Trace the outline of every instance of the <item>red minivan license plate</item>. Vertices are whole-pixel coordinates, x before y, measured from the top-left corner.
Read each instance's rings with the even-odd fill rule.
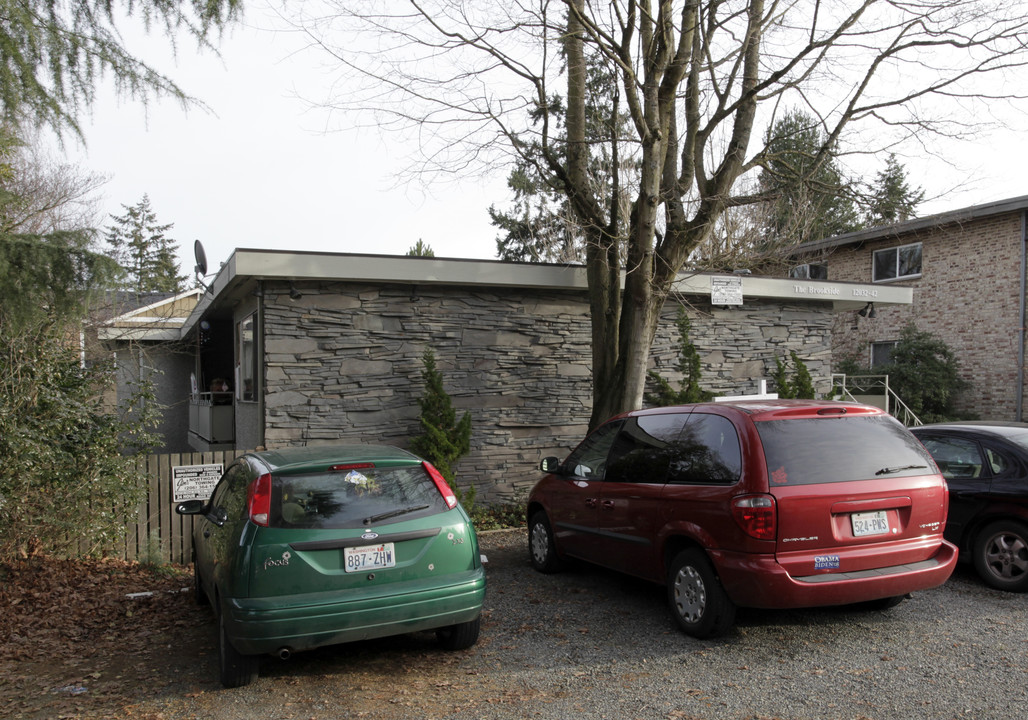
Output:
[[[395,554],[393,542],[376,545],[344,548],[345,572],[354,572],[395,567]]]
[[[885,510],[872,512],[856,513],[851,514],[851,522],[854,537],[861,537],[885,534],[890,532],[886,511]]]

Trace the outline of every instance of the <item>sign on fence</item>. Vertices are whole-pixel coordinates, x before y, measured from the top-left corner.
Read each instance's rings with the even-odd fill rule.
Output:
[[[215,486],[223,473],[223,464],[215,464],[176,466],[172,467],[173,502],[177,503],[188,500],[207,500],[212,493]]]

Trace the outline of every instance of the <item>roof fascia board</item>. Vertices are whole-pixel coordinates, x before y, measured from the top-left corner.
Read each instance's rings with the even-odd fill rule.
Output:
[[[834,310],[846,310],[857,309],[871,302],[883,305],[911,305],[913,298],[913,288],[909,286],[776,278],[748,275],[737,275],[741,280],[743,297],[758,298],[791,302],[807,302],[816,301],[831,302]],[[710,295],[713,277],[729,277],[724,274],[700,273],[687,274],[681,273],[673,286],[673,291],[689,295]]]
[[[1028,210],[1028,195],[1021,196],[932,215],[892,225],[875,227],[800,244],[791,249],[790,256],[798,255],[876,240],[898,237],[902,235],[955,223],[960,223],[997,215]]]
[[[234,274],[266,279],[356,281],[426,284],[458,284],[462,285],[584,289],[587,285],[585,266],[576,265],[551,265],[465,259],[448,259],[402,256],[352,255],[243,250],[235,250]]]
[[[487,287],[511,287],[586,291],[588,287],[586,268],[581,265],[550,265],[483,260],[236,249],[220,270],[185,323],[182,332],[186,334],[223,292],[247,281],[276,279],[295,281],[316,280],[425,285],[436,284]],[[673,287],[676,292],[692,295],[711,295],[711,277],[741,277],[743,296],[799,302],[828,301],[838,310],[852,309],[870,302],[886,304],[912,304],[912,288],[906,287],[706,273],[687,272],[680,274]]]

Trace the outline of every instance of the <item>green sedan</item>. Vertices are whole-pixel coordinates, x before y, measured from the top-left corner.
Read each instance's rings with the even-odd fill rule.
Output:
[[[257,678],[259,655],[271,653],[284,658],[294,652],[327,645],[434,629],[444,649],[466,649],[477,642],[486,583],[473,524],[442,476],[432,465],[405,451],[389,446],[352,445],[292,448],[249,453],[236,459],[218,482],[210,499],[182,502],[176,509],[179,514],[198,516],[193,526],[195,590],[198,601],[209,600],[218,618],[221,683],[228,688],[246,685]]]

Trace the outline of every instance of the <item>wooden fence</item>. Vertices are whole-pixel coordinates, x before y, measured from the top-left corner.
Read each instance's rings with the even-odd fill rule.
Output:
[[[147,498],[140,505],[135,522],[128,526],[122,554],[126,560],[156,560],[155,554],[159,552],[161,561],[184,564],[191,562],[193,517],[177,515],[173,501],[172,468],[179,466],[221,464],[225,467],[245,451],[220,451],[216,452],[151,455],[137,458],[137,466],[148,480]]]

